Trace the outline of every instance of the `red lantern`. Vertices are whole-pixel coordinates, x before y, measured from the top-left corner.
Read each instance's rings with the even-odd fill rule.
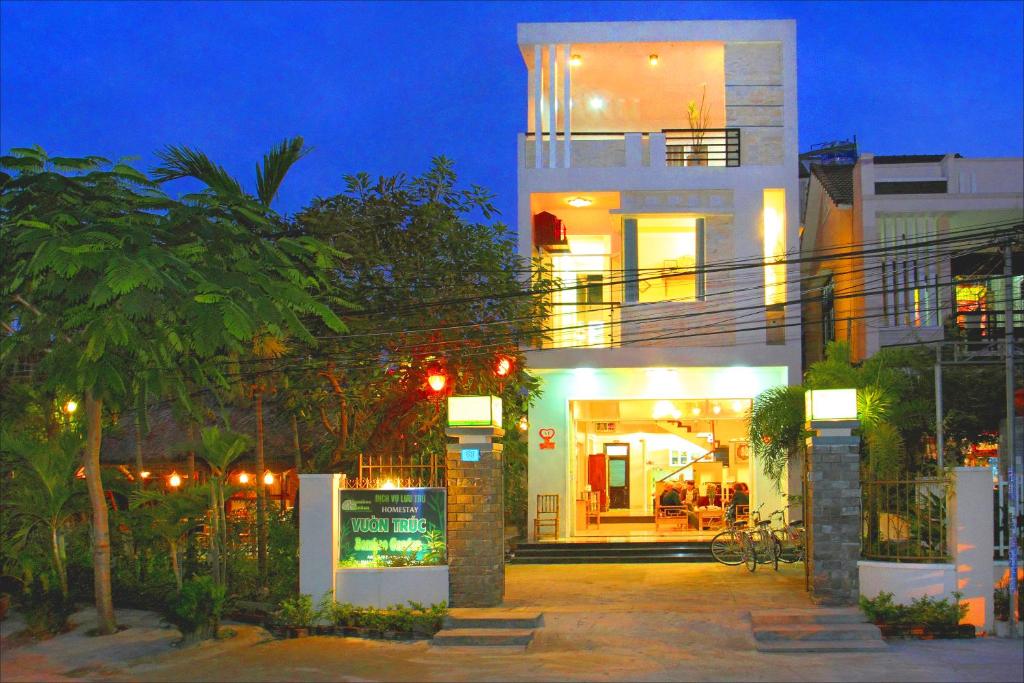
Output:
[[[427,381],[428,385],[433,392],[438,393],[442,392],[446,388],[448,377],[440,370],[430,371],[427,377]]]
[[[502,378],[508,377],[512,372],[514,368],[514,359],[505,355],[501,355],[497,357],[494,367],[494,373],[497,377]]]

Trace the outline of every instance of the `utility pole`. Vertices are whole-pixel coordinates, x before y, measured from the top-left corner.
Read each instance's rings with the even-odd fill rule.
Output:
[[[1015,407],[1014,394],[1015,386],[1014,349],[1014,298],[1013,287],[1012,242],[1008,241],[1003,247],[1004,265],[1004,335],[1006,403],[1006,417],[1005,440],[1006,448],[1005,471],[1007,475],[1008,491],[1009,536],[1008,543],[1010,608],[1009,611],[1009,628],[1011,637],[1015,637],[1018,628],[1015,612],[1018,601],[1017,595],[1019,589],[1017,577],[1018,567],[1018,487],[1016,467],[1015,436]]]
[[[934,368],[935,386],[936,432],[937,475],[941,476],[944,468],[944,436],[943,413],[942,380],[942,367],[941,363],[942,353],[942,343],[936,344],[936,359]]]

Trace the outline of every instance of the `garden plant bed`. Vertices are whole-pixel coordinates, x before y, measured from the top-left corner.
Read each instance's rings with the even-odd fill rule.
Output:
[[[976,629],[973,624],[942,625],[906,624],[882,623],[876,623],[885,639],[919,639],[923,640],[938,639],[972,639],[976,637]]]
[[[313,636],[357,637],[366,639],[408,641],[432,639],[433,634],[419,631],[396,631],[357,627],[329,626],[320,626],[311,628],[283,627],[272,627],[268,629],[275,637],[284,639],[299,638]]]

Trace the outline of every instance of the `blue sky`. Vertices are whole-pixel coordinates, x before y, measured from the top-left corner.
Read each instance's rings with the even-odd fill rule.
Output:
[[[438,153],[455,159],[461,179],[490,187],[507,222],[515,221],[515,134],[526,126],[526,73],[515,43],[517,21],[792,18],[797,20],[801,150],[813,143],[857,134],[861,150],[879,153],[961,153],[968,156],[1022,156],[1023,2],[925,3],[855,2],[737,3],[241,3],[4,3],[0,9],[0,147],[39,144],[54,153],[137,157],[144,169],[153,166],[152,152],[169,142],[201,148],[252,187],[255,163],[266,149],[286,136],[301,134],[315,150],[292,171],[281,193],[278,208],[291,213],[315,197],[341,192],[343,175],[359,171],[377,174],[420,173]]]

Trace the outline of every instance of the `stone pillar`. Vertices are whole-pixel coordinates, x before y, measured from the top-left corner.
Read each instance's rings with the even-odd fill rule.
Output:
[[[300,566],[299,571],[300,593],[311,595],[316,605],[325,594],[335,595],[335,573],[339,559],[340,545],[339,491],[341,474],[299,474],[299,487],[301,498],[300,512],[299,547]]]
[[[994,613],[992,600],[994,568],[993,554],[994,546],[992,530],[994,519],[992,500],[992,475],[990,468],[959,467],[954,469],[955,477],[954,485],[950,493],[949,510],[948,546],[956,572],[957,590],[963,594],[962,600],[968,604],[969,612],[962,622],[973,624],[980,630],[993,631]]]
[[[446,430],[446,435],[459,441],[448,445],[446,462],[448,499],[447,516],[448,557],[450,589],[450,604],[454,607],[492,607],[502,604],[504,593],[504,544],[502,444],[493,442],[504,435],[504,430],[496,427],[451,427]]]
[[[840,606],[857,604],[859,596],[858,562],[860,555],[861,507],[859,437],[852,435],[852,430],[860,425],[857,421],[812,421],[811,428],[817,434],[808,439],[808,518],[805,522],[810,537],[808,567],[810,573],[812,600],[820,604]]]

